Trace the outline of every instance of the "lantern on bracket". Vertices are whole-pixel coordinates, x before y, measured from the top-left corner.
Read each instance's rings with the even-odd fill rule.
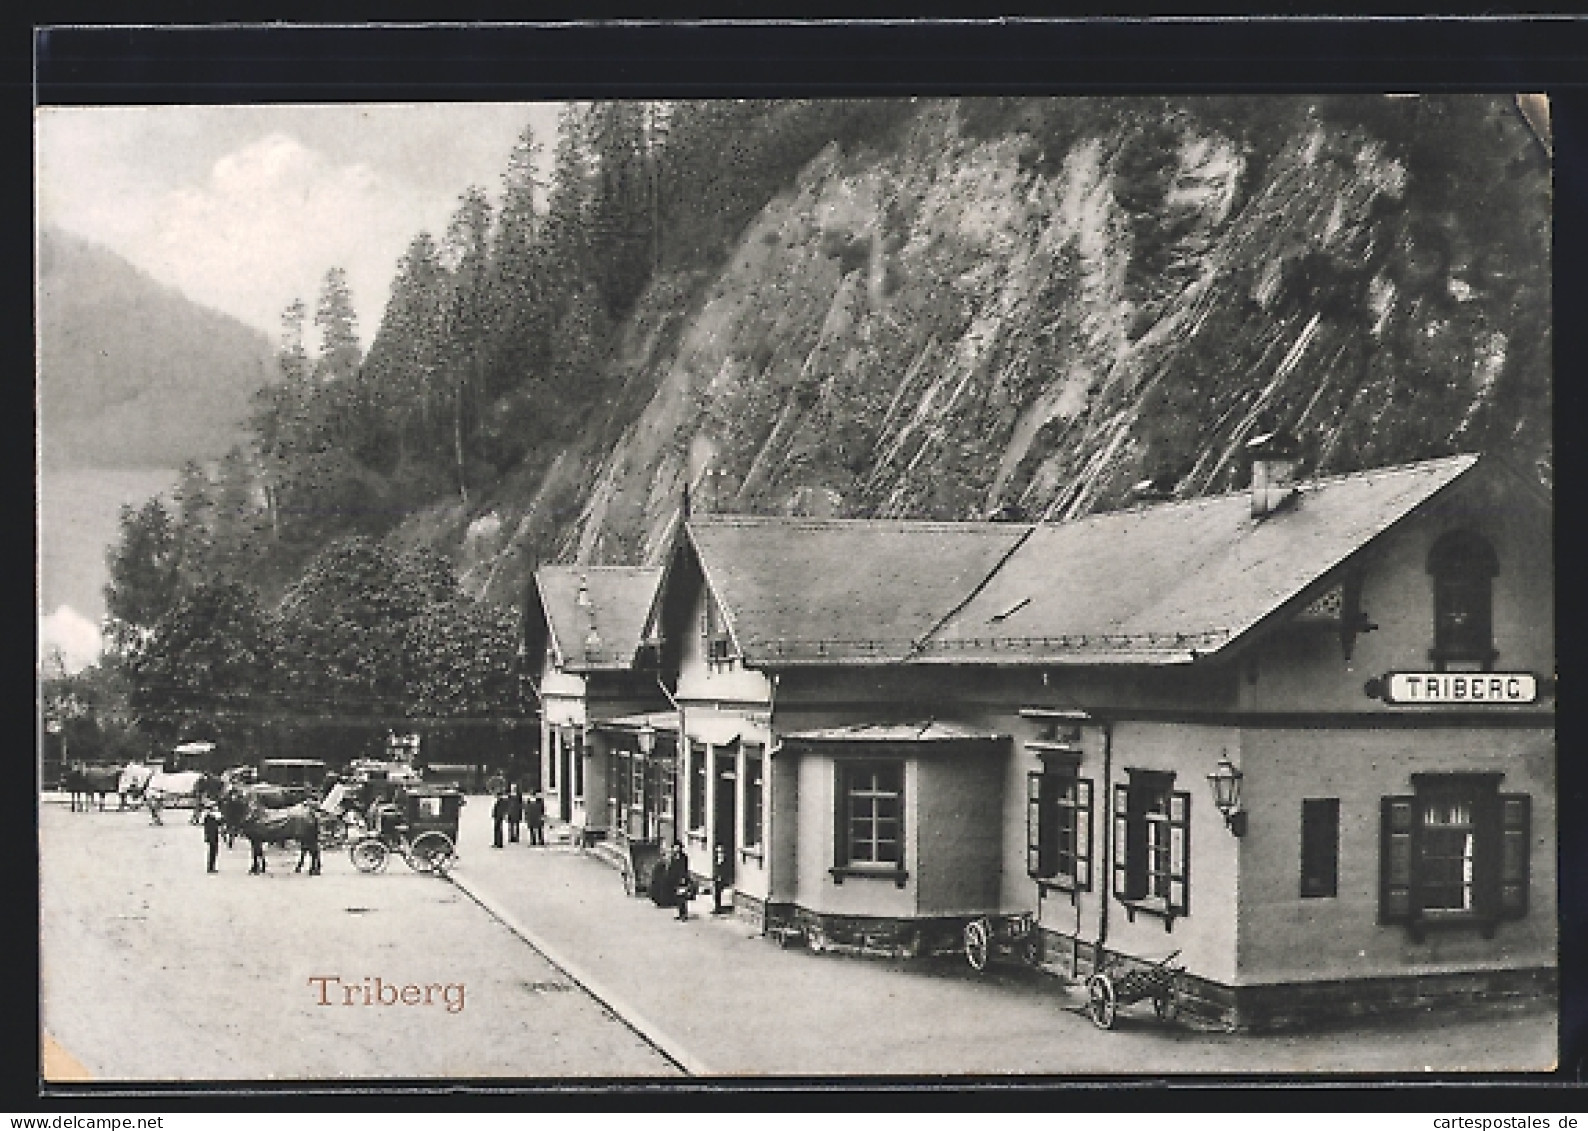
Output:
[[[1243,773],[1223,754],[1215,771],[1207,776],[1214,798],[1214,803],[1224,820],[1227,829],[1236,837],[1242,837],[1246,830],[1246,813],[1240,808]]]

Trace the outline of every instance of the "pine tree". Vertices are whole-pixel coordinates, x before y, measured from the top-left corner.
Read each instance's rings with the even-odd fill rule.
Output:
[[[492,324],[489,302],[491,207],[482,189],[472,185],[463,195],[450,222],[442,250],[451,285],[445,312],[445,346],[442,359],[446,388],[450,396],[451,435],[457,488],[463,506],[468,507],[470,470],[467,459],[468,438],[478,416],[488,333]]]
[[[446,279],[435,242],[428,232],[418,233],[399,262],[385,312],[359,376],[365,398],[377,422],[378,443],[390,439],[391,466],[382,468],[392,474],[406,468],[410,460],[422,459],[435,442],[443,408],[437,384],[443,340]],[[365,462],[381,466],[377,451],[364,453]]]
[[[320,352],[314,367],[316,381],[320,386],[351,380],[358,370],[361,352],[352,297],[343,268],[332,266],[324,276],[314,323],[320,335]]]
[[[590,145],[595,161],[595,180],[588,221],[593,276],[609,315],[616,320],[629,312],[648,281],[653,258],[652,195],[655,184],[643,105],[630,102],[601,102],[594,106],[589,122]]]
[[[554,321],[555,288],[551,283],[536,197],[540,190],[536,170],[541,147],[527,125],[513,151],[503,181],[503,199],[491,253],[489,309],[493,320],[484,394],[492,398],[503,395],[543,373],[548,362],[550,329]]]

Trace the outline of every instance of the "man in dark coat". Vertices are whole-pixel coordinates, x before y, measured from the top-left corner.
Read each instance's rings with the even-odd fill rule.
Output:
[[[513,783],[509,788],[506,819],[508,823],[509,839],[511,843],[518,843],[520,839],[520,828],[524,815],[524,801],[517,783]]]
[[[500,849],[504,847],[503,838],[503,826],[509,812],[509,796],[504,792],[498,792],[492,808],[493,830],[493,848]]]
[[[204,805],[202,819],[204,836],[207,847],[207,873],[214,873],[218,871],[217,864],[218,850],[220,838],[221,819],[218,807],[207,801]]]
[[[544,805],[540,792],[535,792],[526,803],[525,812],[525,818],[529,827],[530,841],[531,846],[544,846],[544,818],[545,812]]]
[[[677,918],[681,921],[688,919],[688,902],[695,895],[694,882],[690,872],[687,855],[681,842],[674,841],[663,876],[664,884],[663,891],[677,907]]]

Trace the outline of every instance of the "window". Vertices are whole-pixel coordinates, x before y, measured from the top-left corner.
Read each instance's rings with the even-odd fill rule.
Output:
[[[1302,800],[1301,827],[1301,858],[1300,897],[1305,898],[1337,897],[1339,824],[1339,800],[1334,798]]]
[[[1041,771],[1028,774],[1028,874],[1040,881],[1071,891],[1086,891],[1092,888],[1091,867],[1092,845],[1091,827],[1092,805],[1092,781],[1077,777],[1073,766],[1051,766]]]
[[[705,653],[709,664],[729,663],[734,657],[731,640],[719,606],[710,593],[705,593],[701,619],[701,633],[705,646]]]
[[[838,767],[836,861],[839,869],[903,871],[903,850],[903,795],[904,767],[902,761],[841,763]]]
[[[1526,916],[1530,862],[1530,799],[1527,795],[1498,793],[1499,774],[1450,774],[1446,775],[1412,775],[1416,794],[1382,799],[1380,922],[1408,924],[1416,937],[1428,925],[1474,923],[1489,931],[1496,921]]]
[[[706,797],[708,749],[704,743],[693,742],[689,744],[690,758],[690,767],[688,809],[688,830],[704,832],[705,824],[705,801]]]
[[[1189,792],[1173,791],[1173,773],[1129,769],[1130,783],[1115,785],[1113,804],[1113,894],[1128,906],[1132,919],[1137,909],[1163,915],[1169,920],[1189,912]]]
[[[1498,561],[1492,548],[1485,539],[1466,531],[1453,531],[1439,538],[1430,551],[1426,569],[1433,576],[1435,640],[1429,656],[1439,672],[1454,664],[1463,669],[1491,670],[1497,656],[1492,641],[1492,578],[1498,574]]]
[[[743,844],[745,848],[758,848],[763,842],[763,747],[759,744],[745,744],[743,748],[745,765]]]

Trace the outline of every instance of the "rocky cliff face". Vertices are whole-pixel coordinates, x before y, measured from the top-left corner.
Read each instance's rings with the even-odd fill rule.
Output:
[[[467,582],[513,601],[533,561],[647,562],[663,552],[688,482],[697,505],[723,511],[863,516],[1067,518],[1122,504],[1134,483],[1153,477],[1177,498],[1226,490],[1244,483],[1240,446],[1257,431],[1283,425],[1302,439],[1308,472],[1326,474],[1468,450],[1498,450],[1548,476],[1548,170],[1536,137],[1508,99],[1466,105],[1462,161],[1436,174],[1416,166],[1419,138],[1317,114],[1301,101],[1274,114],[1266,150],[1189,112],[1056,137],[1009,122],[976,123],[977,105],[929,101],[883,146],[845,153],[831,146],[750,223],[731,258],[714,277],[659,279],[623,331],[624,395],[609,419],[575,441],[542,482],[510,484],[462,534]]]

